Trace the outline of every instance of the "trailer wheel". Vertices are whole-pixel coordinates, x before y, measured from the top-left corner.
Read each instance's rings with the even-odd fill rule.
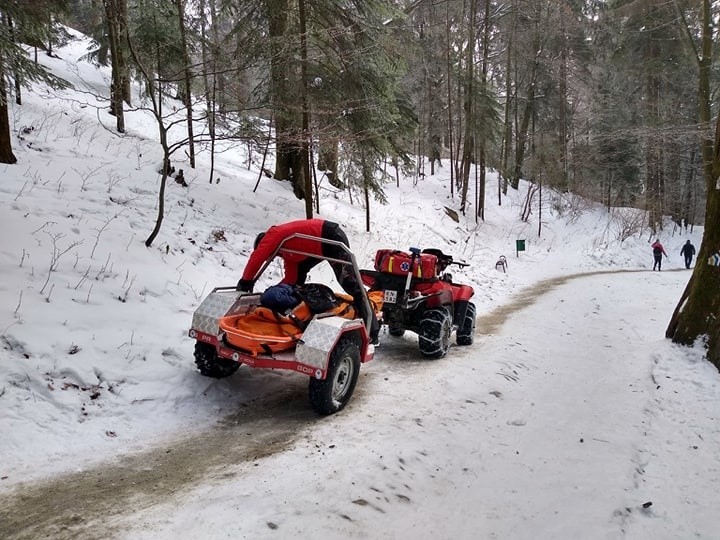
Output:
[[[240,366],[241,363],[226,359],[219,358],[216,353],[215,347],[206,343],[197,342],[195,346],[194,356],[196,365],[201,374],[208,377],[217,378],[222,378],[227,377],[235,373]]]
[[[441,358],[445,356],[449,348],[452,329],[452,320],[451,316],[447,310],[443,308],[436,308],[425,311],[419,325],[418,342],[420,351],[423,356],[430,358]]]
[[[350,338],[341,338],[331,353],[326,380],[319,380],[311,377],[309,381],[309,395],[311,406],[318,414],[327,415],[335,413],[342,409],[349,401],[353,393],[359,375],[360,365],[360,350],[358,344]]]
[[[401,337],[405,334],[405,329],[401,327],[391,326],[388,327],[388,333],[392,336],[397,337]]]
[[[470,302],[467,307],[465,317],[460,327],[456,333],[456,341],[457,345],[464,346],[472,345],[474,338],[476,322],[476,308],[474,304]]]

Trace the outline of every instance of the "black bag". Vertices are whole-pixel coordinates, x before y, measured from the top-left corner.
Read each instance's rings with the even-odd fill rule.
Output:
[[[307,304],[308,308],[312,314],[324,313],[339,305],[339,301],[332,289],[326,285],[315,283],[310,283],[301,286],[297,286],[297,293],[301,300]]]

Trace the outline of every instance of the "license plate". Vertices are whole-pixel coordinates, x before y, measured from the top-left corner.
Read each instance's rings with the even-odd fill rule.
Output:
[[[389,304],[393,304],[397,302],[397,291],[395,290],[385,290],[384,293],[384,302]]]

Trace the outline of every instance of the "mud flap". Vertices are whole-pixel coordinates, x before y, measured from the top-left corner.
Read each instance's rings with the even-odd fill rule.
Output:
[[[461,327],[464,321],[468,307],[469,301],[465,300],[458,300],[455,304],[453,318],[453,324],[457,327]]]

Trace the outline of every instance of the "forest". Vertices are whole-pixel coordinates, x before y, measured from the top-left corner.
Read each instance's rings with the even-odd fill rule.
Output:
[[[542,188],[574,193],[610,207],[629,206],[644,210],[649,229],[658,231],[667,215],[680,227],[706,225],[698,259],[705,260],[720,248],[718,180],[720,169],[718,134],[714,124],[718,76],[713,51],[719,6],[708,0],[119,0],[0,0],[0,163],[15,164],[10,101],[21,107],[23,93],[39,82],[60,88],[67,83],[43,69],[36,59],[67,39],[65,25],[94,37],[95,47],[87,52],[87,60],[112,67],[112,79],[103,93],[118,133],[126,132],[124,114],[135,109],[149,110],[156,120],[163,161],[158,224],[146,242],[150,246],[162,222],[163,189],[176,155],[194,167],[197,152],[215,153],[218,140],[245,145],[262,157],[261,172],[278,180],[290,182],[308,217],[313,216],[318,177],[365,200],[385,200],[383,185],[395,180],[399,169],[419,177],[434,174],[437,166],[451,168],[450,194],[460,211],[482,221],[488,204],[501,204],[504,191],[517,188],[520,177],[531,182],[521,219],[527,219],[533,198],[542,198]],[[668,337],[688,345],[703,333],[710,336],[710,357],[720,365],[720,268],[707,264],[698,265],[668,329]],[[487,168],[500,172],[496,201],[485,200]],[[175,111],[184,110],[182,138],[168,134],[180,126]],[[139,97],[131,92],[131,82],[144,89]],[[177,104],[168,109],[167,97]],[[207,181],[214,182],[212,166]]]
[[[113,68],[109,107],[117,117],[117,131],[124,132],[123,110],[149,106],[157,116],[161,137],[170,126],[158,96],[173,96],[187,112],[187,138],[164,142],[168,155],[181,148],[193,164],[195,152],[211,147],[216,138],[230,138],[264,151],[271,144],[276,158],[272,176],[292,182],[296,195],[303,200],[320,172],[338,186],[347,186],[383,200],[382,181],[392,180],[392,169],[417,167],[417,175],[433,174],[435,166],[451,167],[461,210],[483,218],[484,167],[501,171],[505,182],[500,191],[515,187],[522,176],[535,184],[573,192],[610,206],[633,206],[647,210],[650,227],[661,226],[660,216],[669,215],[681,226],[702,223],[705,202],[698,89],[702,18],[697,2],[657,0],[630,1],[568,0],[413,0],[255,0],[33,0],[3,3],[2,69],[11,87],[1,89],[21,101],[22,86],[43,75],[16,47],[24,42],[49,55],[63,38],[62,23],[94,37],[98,47],[88,52],[88,59]],[[132,102],[130,80],[140,81],[145,89],[145,102]],[[0,161],[12,160],[6,131]],[[194,134],[192,120],[206,122],[207,130]],[[419,155],[430,157],[429,170],[417,165]],[[710,68],[710,86],[717,80]]]

